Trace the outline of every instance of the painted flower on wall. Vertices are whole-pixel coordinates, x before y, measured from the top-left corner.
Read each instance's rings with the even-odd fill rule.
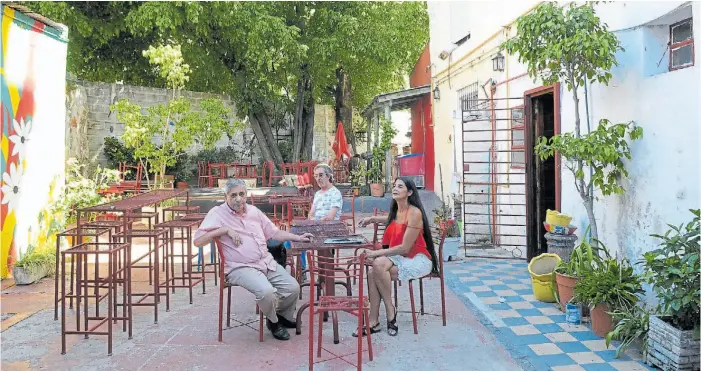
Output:
[[[2,199],[1,204],[8,204],[8,214],[11,213],[16,209],[20,194],[20,181],[22,177],[22,167],[12,163],[10,166],[10,173],[5,172],[2,177]]]
[[[16,133],[8,138],[13,144],[13,148],[12,155],[17,155],[18,153],[21,162],[25,157],[25,147],[26,143],[29,139],[29,137],[32,127],[32,121],[30,120],[25,123],[24,118],[19,121],[13,120],[13,128]]]

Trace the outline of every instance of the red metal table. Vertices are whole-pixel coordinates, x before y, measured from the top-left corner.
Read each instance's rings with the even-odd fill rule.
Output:
[[[293,220],[292,225],[291,232],[296,234],[311,233],[315,236],[310,243],[297,242],[291,242],[291,246],[290,250],[297,251],[315,251],[322,256],[329,257],[333,257],[332,249],[346,249],[371,248],[372,244],[363,236],[365,242],[360,244],[324,244],[324,240],[331,237],[336,237],[349,236],[349,232],[344,222],[338,221]],[[335,296],[335,288],[336,282],[333,277],[328,277],[323,285],[326,295],[331,296]],[[305,303],[298,309],[296,321],[297,325],[296,332],[297,335],[301,334],[301,320],[303,311],[309,307],[309,303]],[[337,318],[333,315],[333,321],[334,343],[338,345],[339,341],[338,325]]]

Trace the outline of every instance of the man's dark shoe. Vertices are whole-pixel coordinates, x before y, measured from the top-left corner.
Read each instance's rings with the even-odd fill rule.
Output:
[[[279,322],[278,323],[274,323],[269,320],[267,320],[267,327],[271,332],[274,338],[280,340],[289,340],[290,336],[287,330],[282,326],[281,326]]]
[[[291,321],[287,319],[279,314],[277,314],[278,318],[278,322],[282,327],[291,329],[294,328],[296,329],[296,323],[295,321]]]

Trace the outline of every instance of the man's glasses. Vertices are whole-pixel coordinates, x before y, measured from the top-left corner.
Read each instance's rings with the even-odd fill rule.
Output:
[[[229,197],[234,198],[237,196],[241,197],[245,197],[246,196],[246,192],[244,191],[236,193],[231,193],[230,192]]]
[[[319,179],[327,176],[327,174],[325,173],[320,173],[318,174],[314,174],[314,177]]]

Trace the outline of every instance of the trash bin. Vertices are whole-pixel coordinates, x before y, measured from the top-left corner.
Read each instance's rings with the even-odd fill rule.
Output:
[[[561,260],[557,254],[544,253],[532,259],[528,266],[528,270],[531,276],[532,282],[532,289],[536,299],[543,302],[555,302],[554,289],[553,285],[554,281],[554,274],[555,269]]]

